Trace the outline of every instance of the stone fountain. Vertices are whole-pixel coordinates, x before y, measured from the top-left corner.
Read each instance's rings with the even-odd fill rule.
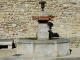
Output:
[[[42,1],[38,3],[42,4],[41,5],[42,10],[39,15],[40,16],[35,17],[37,16],[32,16],[33,21],[34,20],[37,20],[38,21],[37,36],[36,35],[37,39],[36,38],[32,39],[34,38],[18,38],[16,39],[17,47],[17,52],[15,53],[20,54],[26,54],[26,57],[30,56],[31,57],[57,57],[69,55],[70,53],[69,49],[70,47],[69,42],[70,44],[70,40],[66,38],[62,38],[58,37],[59,38],[52,37],[51,33],[52,34],[51,28],[53,25],[51,22],[49,26],[49,20],[51,20],[55,17],[53,16],[47,16],[46,12],[44,11],[45,3],[47,2],[43,1]]]

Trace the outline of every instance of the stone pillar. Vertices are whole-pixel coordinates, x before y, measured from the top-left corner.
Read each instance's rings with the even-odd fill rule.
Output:
[[[43,39],[47,40],[49,36],[47,24],[45,23],[40,23],[38,24],[38,28],[37,35],[38,39]]]

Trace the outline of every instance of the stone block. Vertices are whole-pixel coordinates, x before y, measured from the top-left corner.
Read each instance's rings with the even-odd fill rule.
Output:
[[[5,14],[0,14],[0,18],[4,18],[5,16]]]
[[[80,2],[80,0],[77,0],[77,2]]]
[[[33,51],[33,44],[17,44],[17,53],[24,54],[32,55]]]
[[[33,2],[35,2],[35,0],[30,0]]]
[[[57,54],[60,58],[60,56],[64,56],[65,54],[68,55],[70,54],[69,50],[70,46],[69,45],[71,44],[67,43],[61,43],[63,44],[59,43],[61,44],[57,44],[57,48],[58,54]],[[65,47],[66,45],[66,49]]]
[[[38,56],[47,56],[45,57],[49,56],[53,56],[55,51],[54,50],[54,44],[37,44],[39,45],[35,45],[35,55]],[[53,47],[53,48],[52,49],[52,47]]]
[[[80,18],[80,13],[76,13],[76,18]]]
[[[15,27],[16,25],[17,24],[12,24],[12,27]]]
[[[63,4],[63,7],[69,7],[69,4]]]
[[[25,4],[25,7],[28,7],[29,5],[30,4]]]
[[[77,3],[76,7],[80,8],[80,2],[77,2]]]
[[[20,12],[24,13],[24,9],[21,9]]]
[[[76,12],[79,12],[80,14],[80,8],[76,8]]]
[[[13,31],[9,31],[9,34],[13,34]]]

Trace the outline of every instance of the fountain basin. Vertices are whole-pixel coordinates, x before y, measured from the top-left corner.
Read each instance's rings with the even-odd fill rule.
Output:
[[[22,38],[18,38],[17,40],[16,38],[17,48],[17,52],[15,53],[20,54],[27,54],[27,56],[31,56],[40,57],[57,57],[69,55],[70,53],[69,49],[70,47],[69,42],[70,44],[70,40],[65,38],[53,39],[55,40],[51,39],[53,40],[44,40],[46,39],[40,40],[30,39]]]

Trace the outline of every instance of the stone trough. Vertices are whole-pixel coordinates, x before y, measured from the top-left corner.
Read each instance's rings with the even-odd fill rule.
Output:
[[[69,44],[70,40],[65,38],[61,38],[52,40],[34,40],[36,39],[32,40],[34,39],[18,38],[20,39],[16,39],[17,45],[17,54],[27,54],[27,56],[31,56],[40,57],[56,57],[65,56],[70,54],[69,47],[70,49]]]

